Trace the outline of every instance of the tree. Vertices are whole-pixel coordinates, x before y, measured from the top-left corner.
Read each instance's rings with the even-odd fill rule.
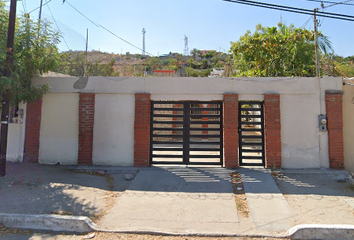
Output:
[[[256,26],[256,30],[253,34],[249,31],[236,42],[232,42],[231,50],[235,61],[235,66],[238,71],[238,76],[256,76],[260,77],[281,76],[315,76],[315,65],[314,58],[315,54],[314,41],[314,32],[301,28],[295,28],[294,25],[287,26],[280,22],[277,27],[264,27],[260,24]],[[324,54],[328,53],[332,49],[329,39],[319,32],[319,47]]]
[[[28,15],[17,19],[16,22],[16,26],[14,48],[14,63],[12,76],[8,78],[3,75],[5,67],[7,30],[8,18],[9,13],[5,8],[4,1],[0,1],[0,46],[2,50],[0,52],[0,79],[1,77],[0,87],[1,97],[6,90],[10,90],[12,98],[10,103],[13,105],[21,101],[27,102],[35,100],[42,96],[45,92],[49,91],[49,85],[31,86],[31,79],[36,75],[45,73],[53,69],[57,63],[58,51],[57,46],[60,37],[59,34],[51,29],[51,24],[46,21],[41,21],[40,24],[31,20]]]
[[[196,62],[196,56],[200,54],[200,51],[198,49],[194,48],[193,48],[190,53],[193,55],[193,58]]]

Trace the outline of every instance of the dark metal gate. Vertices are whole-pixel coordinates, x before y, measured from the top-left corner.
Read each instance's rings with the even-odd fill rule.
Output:
[[[239,166],[265,166],[264,135],[264,127],[263,102],[249,101],[240,101],[239,104]]]
[[[170,164],[201,165],[223,165],[223,143],[222,120],[222,102],[214,102],[170,101],[152,101],[151,106],[151,125],[150,164]]]

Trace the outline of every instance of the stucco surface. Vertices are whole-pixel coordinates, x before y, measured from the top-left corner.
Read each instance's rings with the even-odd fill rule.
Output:
[[[135,95],[131,94],[96,94],[95,113],[94,134],[93,145],[93,164],[98,165],[127,166],[133,166],[134,144],[134,122],[135,100]]]
[[[318,120],[319,106],[318,96],[313,94],[314,95],[281,95],[281,127],[282,149],[282,166],[285,168],[297,168],[301,167],[312,168],[317,168],[321,167],[321,162],[319,156]]]
[[[75,93],[63,93],[59,94],[55,93],[50,93],[43,96],[41,125],[40,136],[39,163],[54,164],[58,163],[62,164],[77,164],[78,150],[78,119],[79,99],[79,95]]]
[[[354,131],[354,86],[344,86],[343,91],[344,89],[343,102],[343,123],[344,145],[344,152],[345,162],[344,160],[345,169],[349,171],[354,172],[354,146],[353,148]]]
[[[316,168],[329,166],[328,153],[328,133],[320,133],[318,127],[318,117],[320,113],[325,114],[324,90],[342,90],[342,78],[325,77],[320,80],[321,89],[317,78],[301,78],[297,77],[279,78],[172,78],[143,77],[139,78],[115,77],[89,77],[86,87],[80,92],[96,93],[96,102],[93,147],[93,164],[100,165],[110,165],[129,166],[133,165],[134,143],[134,93],[151,93],[151,100],[223,100],[223,93],[239,93],[239,100],[255,100],[262,101],[265,94],[276,93],[281,95],[282,155],[284,168]],[[75,83],[80,79],[76,77],[42,77],[33,79],[33,84],[49,83],[51,87],[51,93],[46,95],[43,101],[43,114],[41,134],[40,161],[48,163],[56,163],[58,158],[64,156],[65,163],[73,163],[77,153],[77,126],[73,126],[77,121],[77,114],[78,90],[74,88]],[[60,122],[64,112],[71,120],[67,123]],[[75,95],[77,99],[67,98],[69,92]],[[61,149],[69,149],[64,153],[60,153]],[[347,145],[346,156],[354,153],[349,153]],[[346,162],[346,167],[354,165]],[[76,102],[73,106],[70,101]],[[62,133],[59,129],[65,129]]]

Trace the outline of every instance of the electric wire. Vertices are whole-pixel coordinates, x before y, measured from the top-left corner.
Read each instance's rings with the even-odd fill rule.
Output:
[[[64,2],[70,5],[68,6],[70,6],[75,10],[81,15],[89,21],[96,26],[105,30],[109,33],[111,34],[122,41],[135,48],[141,51],[143,51],[143,49],[138,47],[137,46],[122,38],[116,34],[114,33],[110,30],[100,24],[96,23],[81,12],[71,4],[70,4],[68,0],[67,0]],[[145,53],[151,56],[153,56],[153,55],[145,50]]]
[[[61,32],[62,32],[59,27],[57,23],[56,19],[55,19],[50,7],[48,3],[47,6],[47,7],[49,11],[56,26],[60,33]],[[69,47],[67,42],[64,36],[65,35],[60,36],[63,38],[65,44],[70,51],[72,49]],[[44,1],[47,3],[47,0]]]
[[[305,28],[309,22],[313,17],[312,15],[302,26],[302,28]]]
[[[23,9],[26,14],[27,11],[27,7],[25,1],[25,0],[20,1],[22,2]]]
[[[267,3],[259,2],[244,0],[221,0],[223,1],[233,3],[237,3],[246,5],[259,7],[266,8],[274,10],[286,11],[289,12],[302,14],[309,15],[313,15],[314,11],[312,10],[300,8],[291,7],[287,6],[272,4]],[[354,16],[335,13],[332,13],[320,11],[316,11],[316,15],[320,17],[332,18],[333,19],[349,21],[354,21]]]
[[[34,9],[27,13],[30,14],[35,11],[41,8],[39,7],[38,7]],[[48,1],[42,5],[42,7],[46,5],[52,1],[53,0],[50,0]]]
[[[352,3],[346,3],[350,1],[340,2],[329,1],[313,0],[306,0],[304,1],[315,2],[323,3],[332,4],[338,4],[343,5],[354,6],[354,4]]]

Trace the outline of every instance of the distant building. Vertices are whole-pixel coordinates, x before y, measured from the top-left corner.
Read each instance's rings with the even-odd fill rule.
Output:
[[[199,50],[200,54],[203,55],[211,52],[215,52],[215,50]]]
[[[178,53],[173,53],[171,52],[167,54],[163,54],[159,56],[159,59],[163,60],[166,59],[175,58],[176,59],[178,55]]]

